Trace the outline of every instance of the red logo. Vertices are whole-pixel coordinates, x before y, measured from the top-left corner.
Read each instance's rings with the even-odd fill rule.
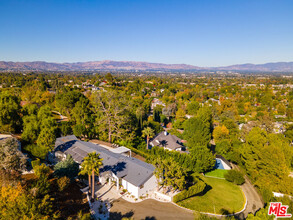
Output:
[[[290,207],[286,205],[282,205],[282,203],[280,202],[271,202],[268,210],[268,215],[272,215],[272,214],[276,216],[276,218],[288,218],[292,217],[292,214],[287,213],[287,209]]]

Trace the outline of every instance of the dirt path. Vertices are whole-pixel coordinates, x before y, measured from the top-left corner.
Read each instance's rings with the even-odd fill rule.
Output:
[[[263,208],[264,205],[260,196],[246,175],[245,177],[245,182],[241,187],[241,188],[245,195],[247,200],[247,206],[241,217],[248,217],[246,216],[250,213],[255,213],[258,209]],[[238,166],[237,166],[233,164],[232,167],[238,170],[239,170]]]
[[[110,219],[116,220],[120,220],[124,217],[131,217],[135,220],[139,220],[143,219],[152,220],[193,220],[194,216],[192,212],[185,210],[174,205],[170,203],[165,203],[157,201],[152,199],[148,199],[138,203],[131,203],[121,198],[114,202],[110,212]]]

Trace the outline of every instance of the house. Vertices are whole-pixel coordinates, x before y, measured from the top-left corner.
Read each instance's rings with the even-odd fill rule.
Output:
[[[170,134],[166,131],[163,131],[155,136],[154,138],[150,140],[150,144],[153,148],[155,146],[164,147],[164,149],[180,151],[185,151],[185,147],[183,144],[181,139],[174,135]]]
[[[157,105],[166,106],[162,101],[156,98],[155,97],[152,101],[151,106],[151,110],[153,110]]]
[[[216,155],[216,160],[215,169],[223,169],[228,170],[232,169],[232,167],[229,161],[224,158],[224,157],[220,155]]]
[[[124,147],[120,148],[116,148],[112,151],[98,144],[91,143],[78,140],[74,135],[62,137],[56,139],[54,153],[53,151],[53,156],[61,158],[61,159],[66,157],[69,153],[75,161],[80,164],[82,163],[84,157],[86,157],[88,153],[94,152],[98,153],[103,160],[103,165],[100,169],[99,181],[103,184],[109,182],[115,182],[118,190],[120,185],[125,189],[131,194],[137,198],[148,193],[153,190],[157,187],[157,181],[154,175],[154,171],[155,169],[153,165],[144,162],[130,156],[123,155],[127,148]]]

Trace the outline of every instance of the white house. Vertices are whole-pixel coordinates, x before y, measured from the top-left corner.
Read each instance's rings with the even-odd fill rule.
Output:
[[[154,98],[151,103],[151,110],[153,110],[157,105],[166,106],[162,101],[156,98]]]
[[[151,191],[155,189],[157,185],[157,181],[154,175],[154,171],[155,169],[153,165],[144,162],[130,156],[126,156],[126,155],[120,152],[125,152],[125,146],[122,150],[111,151],[105,148],[98,144],[91,143],[78,140],[74,135],[70,136],[62,137],[56,139],[54,153],[55,157],[60,156],[60,152],[63,152],[65,155],[70,154],[75,161],[80,164],[82,163],[84,157],[86,157],[88,153],[90,153],[94,151],[99,154],[102,159],[103,157],[103,167],[100,168],[100,173],[99,180],[103,185],[109,181],[111,182],[115,182],[118,190],[121,184],[124,189],[137,198],[146,194]]]

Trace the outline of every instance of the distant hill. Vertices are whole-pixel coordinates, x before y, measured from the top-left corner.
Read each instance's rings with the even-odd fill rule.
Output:
[[[293,62],[281,62],[261,64],[243,64],[220,67],[200,67],[191,65],[183,64],[174,64],[152,63],[147,62],[125,61],[116,61],[106,60],[104,61],[76,62],[77,63],[51,63],[42,61],[26,62],[12,62],[0,61],[0,70],[3,71],[70,71],[111,70],[124,70],[159,71],[176,70],[180,71],[201,70],[216,70],[239,71],[252,71],[275,72],[293,72]]]
[[[194,70],[203,69],[198,67],[190,65],[182,64],[173,64],[151,63],[146,62],[124,61],[114,61],[106,60],[104,61],[78,62],[76,63],[51,63],[39,61],[35,62],[10,62],[0,61],[0,70],[43,70],[52,71],[68,71],[73,70],[71,71],[86,70]]]
[[[245,71],[259,71],[278,72],[293,72],[293,62],[277,62],[275,63],[257,64],[244,64],[234,65],[223,67],[219,67],[214,69],[221,70],[226,70]]]

